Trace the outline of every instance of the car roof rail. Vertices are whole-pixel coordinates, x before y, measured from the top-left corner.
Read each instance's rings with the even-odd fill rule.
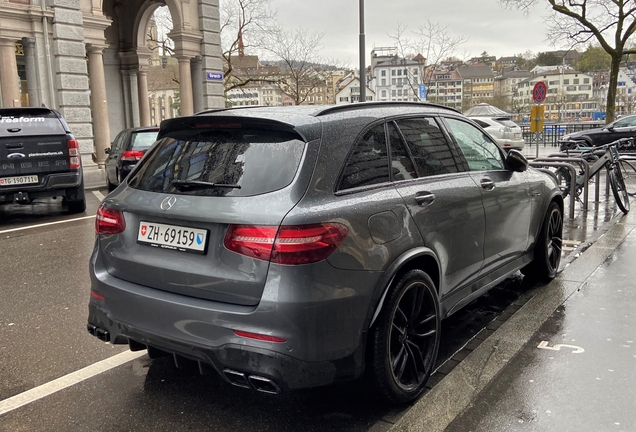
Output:
[[[451,111],[456,112],[461,114],[461,112],[453,108],[447,106],[425,102],[412,102],[404,101],[400,102],[394,101],[374,101],[372,102],[367,102],[329,106],[326,108],[317,110],[314,114],[316,117],[344,111],[367,109],[382,107],[393,106],[397,107],[401,106],[408,107],[429,107],[445,109]]]

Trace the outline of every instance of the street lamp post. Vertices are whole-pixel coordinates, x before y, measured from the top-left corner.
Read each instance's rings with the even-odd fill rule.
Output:
[[[366,70],[365,61],[365,43],[364,20],[364,0],[359,0],[360,30],[359,40],[360,70],[360,102],[366,102],[366,77],[365,68]]]

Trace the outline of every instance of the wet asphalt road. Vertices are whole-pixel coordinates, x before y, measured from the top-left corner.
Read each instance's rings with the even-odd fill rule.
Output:
[[[146,355],[1,416],[0,431],[118,431],[141,430],[164,431],[185,430],[230,431],[351,431],[384,430],[378,421],[397,417],[405,408],[397,409],[387,406],[374,398],[364,382],[354,382],[275,396],[271,396],[231,386],[215,376],[201,376],[192,364],[179,371],[168,358],[151,362]],[[124,351],[127,347],[104,344],[86,333],[86,315],[89,289],[88,260],[94,243],[94,215],[100,199],[89,191],[87,213],[79,215],[65,215],[58,203],[25,207],[0,207],[0,402],[6,399]],[[533,289],[516,275],[444,322],[439,364],[440,371],[431,381],[432,386],[456,360],[446,361],[502,312]],[[567,251],[565,260],[571,259],[595,237],[615,214],[615,208],[601,205],[599,209],[566,224],[565,238],[572,249]],[[66,220],[75,221],[21,230],[17,228]]]

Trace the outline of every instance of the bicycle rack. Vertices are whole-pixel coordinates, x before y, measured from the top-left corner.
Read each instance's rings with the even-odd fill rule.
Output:
[[[533,161],[539,162],[552,161],[557,160],[563,162],[573,162],[579,164],[583,172],[584,179],[583,188],[583,208],[586,212],[588,210],[589,190],[589,162],[582,158],[574,157],[570,157],[562,153],[555,153],[557,154],[552,154],[545,158],[534,159]],[[600,171],[597,173],[596,190],[596,201],[599,202],[598,183]],[[577,176],[576,176],[570,178],[575,180]],[[576,183],[576,181],[571,181],[571,183]]]
[[[573,164],[562,162],[538,161],[534,160],[529,162],[529,165],[537,168],[549,166],[550,167],[561,168],[565,168],[569,170],[571,174],[571,179],[576,179],[577,171]],[[570,183],[570,200],[569,219],[574,219],[574,209],[576,198],[576,182],[572,181]]]

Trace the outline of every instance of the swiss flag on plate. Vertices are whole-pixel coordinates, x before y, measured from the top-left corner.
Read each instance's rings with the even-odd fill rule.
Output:
[[[142,236],[144,236],[145,238],[147,231],[147,226],[143,225],[141,227],[141,232]]]

